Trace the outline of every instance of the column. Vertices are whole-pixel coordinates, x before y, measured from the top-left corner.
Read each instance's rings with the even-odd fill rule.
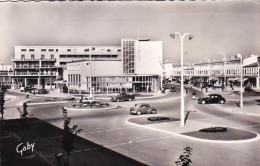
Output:
[[[25,78],[25,87],[27,87],[27,78]]]
[[[259,88],[259,77],[256,77],[256,88]]]

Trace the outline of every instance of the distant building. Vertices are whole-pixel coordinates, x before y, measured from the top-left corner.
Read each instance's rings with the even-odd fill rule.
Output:
[[[12,65],[10,65],[0,64],[0,86],[6,85],[5,86],[11,87],[11,83],[12,85],[10,74],[11,76],[13,72]]]

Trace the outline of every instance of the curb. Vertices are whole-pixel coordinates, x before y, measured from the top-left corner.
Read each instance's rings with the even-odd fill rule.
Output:
[[[37,103],[27,103],[28,106],[33,105],[40,105],[53,104],[59,104],[68,103],[68,101],[63,101],[61,102],[51,102]]]
[[[118,107],[117,104],[116,106],[107,108],[103,108],[91,109],[93,108],[89,109],[80,109],[72,108],[64,107],[64,109],[72,111],[90,111],[99,110],[103,110],[114,109]]]
[[[221,140],[211,140],[198,138],[185,135],[178,133],[171,132],[163,130],[150,127],[130,122],[127,120],[126,119],[126,123],[133,125],[139,126],[145,128],[152,130],[153,130],[166,133],[171,135],[178,136],[185,138],[186,138],[196,141],[211,143],[245,143],[254,141],[258,139],[259,139],[259,135],[260,134],[250,131],[247,132],[251,132],[257,135],[255,138],[243,140],[227,140],[229,141]],[[248,130],[243,130],[246,131]],[[242,130],[241,128],[240,130]]]

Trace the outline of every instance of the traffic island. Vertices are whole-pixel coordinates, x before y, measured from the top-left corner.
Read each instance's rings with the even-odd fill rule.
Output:
[[[106,110],[113,109],[117,108],[117,105],[112,105],[108,104],[110,105],[95,106],[89,107],[91,106],[84,106],[80,104],[72,104],[71,106],[67,106],[63,108],[70,111],[87,111],[94,110],[92,111],[97,110]]]
[[[144,125],[158,123],[169,122],[176,121],[180,121],[180,119],[170,117],[160,116],[151,116],[153,117],[149,116],[151,117],[145,116],[142,117],[134,118],[129,119],[128,122],[140,125]]]
[[[225,127],[210,127],[212,128],[207,128],[196,131],[194,131],[182,133],[180,134],[184,135],[200,139],[210,140],[223,141],[233,141],[250,140],[258,137],[258,134],[254,133],[250,131],[242,130],[233,128]]]

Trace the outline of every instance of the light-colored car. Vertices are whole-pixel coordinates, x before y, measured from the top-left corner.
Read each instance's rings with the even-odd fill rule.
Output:
[[[155,107],[151,107],[149,104],[143,103],[138,103],[140,104],[135,104],[135,106],[130,108],[130,114],[135,114],[139,115],[144,114],[156,114],[157,112],[157,111]]]

